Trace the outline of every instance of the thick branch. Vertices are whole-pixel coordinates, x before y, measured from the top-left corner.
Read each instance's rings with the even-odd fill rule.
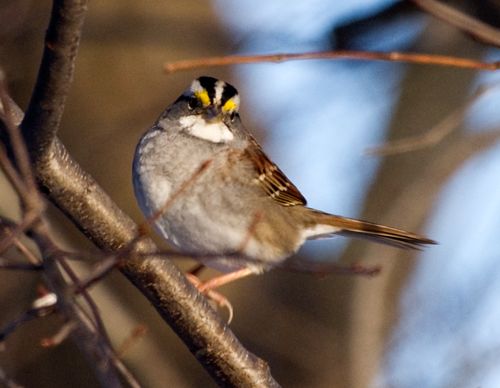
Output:
[[[75,60],[81,36],[81,32],[87,7],[88,0],[54,0],[51,17],[45,40],[45,47],[35,87],[21,127],[33,161],[37,163],[42,161],[46,156],[59,127],[69,89],[72,83],[75,65]]]
[[[137,228],[133,221],[121,211],[91,177],[79,167],[56,137],[67,94],[73,77],[74,63],[87,1],[55,0],[43,58],[34,92],[22,128],[34,163],[37,179],[51,200],[72,219],[77,226],[97,245],[106,250],[117,250],[127,245],[137,235]],[[231,386],[277,386],[269,372],[267,364],[246,350],[199,293],[194,288],[171,262],[159,256],[146,259],[131,259],[122,270],[126,275],[147,297],[161,315],[184,341],[194,355],[220,385]],[[144,241],[138,249],[142,252],[154,252],[156,248],[151,241]]]

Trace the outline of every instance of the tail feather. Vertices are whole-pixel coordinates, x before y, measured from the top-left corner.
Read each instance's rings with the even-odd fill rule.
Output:
[[[334,235],[341,235],[351,237],[367,239],[379,243],[405,249],[413,249],[420,250],[425,246],[431,244],[436,244],[436,242],[425,237],[409,232],[395,228],[369,222],[324,213],[314,210],[315,216],[315,222],[325,227],[323,228],[314,227],[320,233],[310,233],[306,238],[311,239],[327,237]],[[327,230],[329,226],[331,231]]]

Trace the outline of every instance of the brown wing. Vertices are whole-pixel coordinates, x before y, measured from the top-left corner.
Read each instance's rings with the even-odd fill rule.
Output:
[[[266,193],[272,198],[282,205],[287,206],[306,205],[306,200],[300,192],[290,180],[285,175],[265,154],[259,145],[254,141],[252,141],[253,144],[246,150],[255,167],[257,174],[256,178]]]

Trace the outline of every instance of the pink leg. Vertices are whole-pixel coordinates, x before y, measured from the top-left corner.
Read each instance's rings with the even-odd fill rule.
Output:
[[[190,270],[186,273],[196,276],[206,268],[204,264],[198,263],[200,264],[197,264]]]
[[[232,321],[233,315],[233,309],[231,304],[225,296],[214,290],[215,289],[223,285],[250,275],[256,272],[248,268],[244,268],[239,270],[218,276],[203,283],[196,275],[191,272],[186,274],[187,279],[200,291],[198,292],[205,294],[208,298],[216,303],[221,307],[226,307],[229,313],[228,324]]]
[[[221,275],[211,279],[206,282],[201,284],[198,288],[200,292],[204,292],[213,290],[221,286],[250,275],[255,274],[255,271],[250,268],[242,268],[242,269]]]
[[[202,293],[212,301],[215,302],[218,306],[227,308],[229,316],[228,317],[228,324],[232,322],[233,316],[233,308],[231,304],[227,298],[223,295],[216,291],[212,290],[203,290],[199,289],[204,285],[201,281],[197,276],[190,273],[186,273],[186,278]]]

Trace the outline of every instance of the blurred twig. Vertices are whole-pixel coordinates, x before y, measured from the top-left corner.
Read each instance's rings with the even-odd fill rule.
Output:
[[[411,0],[420,8],[432,15],[456,27],[472,36],[478,40],[488,44],[500,47],[500,30],[460,11],[447,4],[434,0]]]
[[[0,368],[0,383],[7,388],[22,388],[24,387],[20,385],[15,381],[8,376],[2,368]]]
[[[500,69],[500,62],[483,62],[470,59],[457,57],[427,54],[394,52],[379,52],[359,51],[339,50],[337,51],[303,53],[284,53],[265,55],[240,55],[230,56],[210,57],[188,60],[183,60],[165,63],[163,66],[165,72],[170,73],[204,67],[211,67],[224,66],[238,64],[245,64],[269,62],[278,62],[294,60],[329,59],[341,59],[402,62],[463,68],[472,69],[494,71]]]
[[[398,154],[414,151],[433,146],[439,143],[455,129],[462,122],[465,115],[470,108],[482,97],[488,93],[499,88],[500,84],[496,84],[487,86],[479,87],[471,97],[462,105],[429,130],[423,134],[389,142],[382,145],[370,148],[364,152],[368,155],[382,156]]]

